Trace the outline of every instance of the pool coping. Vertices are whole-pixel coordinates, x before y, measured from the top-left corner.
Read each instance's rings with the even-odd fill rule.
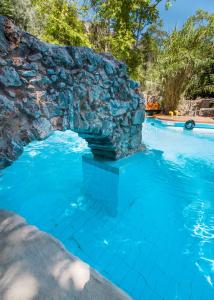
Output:
[[[180,122],[185,122],[190,119],[192,119],[196,122],[206,124],[214,124],[214,118],[210,117],[191,116],[177,116],[159,115],[154,115],[153,118],[165,121]]]
[[[205,122],[199,121],[203,119],[202,118],[192,117],[191,116],[187,117],[181,117],[179,120],[179,117],[174,117],[164,116],[166,117],[159,116],[155,116],[154,119],[160,124],[166,126],[178,127],[183,128],[187,120],[194,120],[195,122],[195,128],[206,129],[214,129],[214,120],[209,120],[212,118],[207,118],[209,119]]]
[[[101,275],[87,264],[67,251],[61,243],[52,236],[39,230],[34,226],[30,225],[20,216],[12,212],[0,209],[0,272],[2,276],[0,283],[0,299],[20,299],[24,300],[31,299],[56,299],[65,300],[69,299],[88,300],[127,300],[132,299],[126,293]]]

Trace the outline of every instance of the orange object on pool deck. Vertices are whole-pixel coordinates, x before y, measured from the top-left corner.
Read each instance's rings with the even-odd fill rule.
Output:
[[[158,110],[159,108],[160,110],[160,104],[157,102],[153,104],[154,109]]]
[[[160,108],[160,104],[157,102],[147,102],[145,108],[146,106],[146,110],[159,110]]]

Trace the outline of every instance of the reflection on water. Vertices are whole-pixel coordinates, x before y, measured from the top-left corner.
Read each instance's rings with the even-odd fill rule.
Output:
[[[63,242],[68,249],[86,261],[111,280],[125,290],[136,300],[178,299],[183,300],[214,300],[214,288],[213,264],[214,256],[214,188],[213,184],[214,174],[214,149],[212,137],[198,138],[196,134],[185,134],[146,123],[143,130],[143,139],[147,146],[146,151],[121,161],[103,165],[82,160],[82,156],[89,153],[86,143],[71,132],[57,133],[45,141],[31,144],[25,150],[24,154],[10,167],[4,170],[0,180],[0,206],[13,210],[26,217],[29,222],[52,234]]]
[[[213,133],[208,132],[203,134],[193,131],[187,131],[173,127],[165,127],[157,125],[154,121],[148,120],[143,126],[143,132],[142,137],[143,141],[150,149],[154,149],[163,151],[163,158],[174,163],[182,164],[182,160],[188,158],[192,159],[194,158],[203,160],[214,167],[214,130],[212,130]],[[154,122],[154,126],[150,125]]]
[[[151,125],[150,120],[145,125],[145,130],[143,133],[143,140],[145,140],[150,148],[160,149],[163,150],[165,159],[177,165],[182,173],[182,177],[186,177],[185,181],[189,184],[188,191],[182,195],[191,201],[184,208],[183,212],[184,220],[184,226],[188,231],[190,235],[188,240],[187,247],[184,252],[190,254],[199,271],[203,274],[209,284],[213,287],[214,283],[214,130],[183,131],[181,128],[168,128],[157,126],[156,122]],[[159,135],[162,139],[160,142]]]
[[[213,201],[205,201],[199,200],[191,203],[184,209],[185,226],[190,233],[193,238],[192,242],[193,243],[189,245],[193,248],[195,259],[195,264],[200,272],[201,272],[206,279],[209,284],[213,287],[214,281],[214,205]]]

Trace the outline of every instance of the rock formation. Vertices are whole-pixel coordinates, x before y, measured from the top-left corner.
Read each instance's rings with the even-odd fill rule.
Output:
[[[214,117],[214,98],[200,98],[199,96],[199,98],[192,100],[185,100],[181,102],[178,108],[182,115],[196,116],[209,117]]]
[[[0,16],[0,169],[9,165],[23,152],[23,147],[32,141],[44,139],[50,135],[54,130],[73,130],[86,140],[94,155],[101,156],[112,159],[118,159],[134,153],[141,149],[141,137],[142,123],[144,119],[144,101],[138,93],[138,83],[128,78],[126,66],[121,62],[116,60],[108,54],[97,54],[87,47],[63,47],[44,43],[28,33],[22,32],[8,19]]]

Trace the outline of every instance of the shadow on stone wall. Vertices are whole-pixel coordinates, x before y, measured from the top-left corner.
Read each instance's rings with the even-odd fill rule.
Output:
[[[142,123],[144,119],[144,101],[138,93],[138,83],[128,78],[126,66],[107,54],[96,54],[91,49],[84,47],[63,47],[45,43],[27,33],[21,31],[8,19],[0,16],[0,168],[10,165],[22,152],[25,145],[34,140],[44,139],[55,130],[73,130],[86,140],[94,154],[111,159],[119,159],[141,150],[141,137]]]

